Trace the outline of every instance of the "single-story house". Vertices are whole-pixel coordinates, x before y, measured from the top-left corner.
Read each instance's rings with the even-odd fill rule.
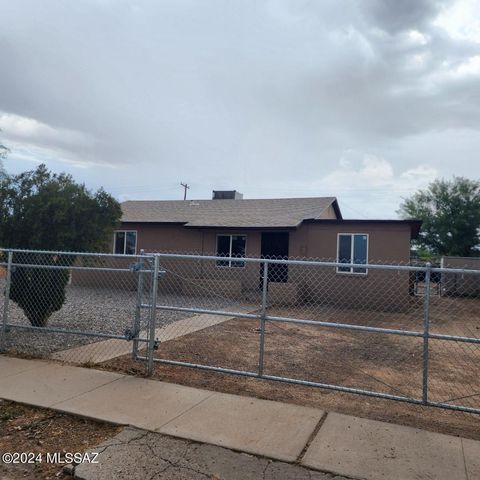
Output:
[[[210,261],[205,269],[186,268],[169,283],[168,275],[160,282],[170,289],[188,291],[189,277],[209,280],[209,288],[217,288],[224,294],[236,295],[260,287],[261,265],[242,262],[241,257],[260,257],[290,259],[311,258],[361,264],[372,263],[405,264],[410,261],[410,241],[418,235],[421,222],[416,220],[359,220],[343,219],[337,199],[333,197],[267,199],[245,199],[236,191],[214,191],[212,200],[148,201],[127,201],[122,204],[122,220],[113,240],[113,252],[117,254],[138,254],[142,249],[146,252],[169,252],[238,257],[238,260]],[[386,308],[402,303],[408,295],[408,273],[380,271],[366,268],[334,267],[319,269],[315,272],[304,267],[279,265],[269,268],[269,293],[286,301],[320,301],[359,306],[360,302],[374,304]],[[183,282],[177,279],[183,275]]]

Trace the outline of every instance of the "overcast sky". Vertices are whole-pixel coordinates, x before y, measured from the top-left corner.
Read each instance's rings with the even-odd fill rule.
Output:
[[[120,199],[183,199],[180,181],[190,184],[189,198],[210,198],[212,189],[239,189],[247,198],[336,195],[346,218],[394,218],[400,201],[435,178],[456,175],[480,178],[480,0],[439,1],[435,0],[291,0],[141,0],[14,0],[0,0],[0,137],[12,150],[4,166],[13,173],[28,169],[43,161],[54,171],[67,171],[92,188],[103,186]]]

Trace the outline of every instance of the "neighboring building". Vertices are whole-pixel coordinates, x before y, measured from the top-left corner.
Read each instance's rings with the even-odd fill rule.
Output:
[[[480,298],[480,275],[476,274],[460,273],[442,273],[440,284],[440,292],[442,295]],[[480,270],[480,257],[465,257],[443,256],[441,260],[441,267],[446,268],[475,270]]]
[[[239,295],[245,290],[255,288],[260,284],[261,269],[258,264],[245,264],[240,257],[295,258],[314,258],[359,264],[374,263],[407,264],[410,259],[410,241],[418,235],[421,222],[416,220],[343,220],[337,200],[333,197],[273,199],[245,199],[236,191],[214,191],[213,200],[158,201],[127,201],[122,204],[123,213],[121,227],[115,234],[113,252],[119,254],[137,254],[142,250],[149,252],[187,252],[203,255],[234,256],[240,260],[210,262],[210,268],[202,269],[201,278],[217,279],[221,268],[222,290]],[[348,267],[326,268],[315,278],[312,272],[302,271],[291,266],[277,265],[269,269],[270,292],[279,298],[301,300],[320,295],[325,301],[350,305],[365,301],[365,294],[378,305],[386,308],[397,303],[402,295],[392,295],[393,290],[404,292],[408,297],[408,275],[361,268],[352,270]],[[185,290],[189,280],[175,283],[175,288]],[[173,288],[167,276],[160,282]],[[196,278],[200,273],[191,271]]]

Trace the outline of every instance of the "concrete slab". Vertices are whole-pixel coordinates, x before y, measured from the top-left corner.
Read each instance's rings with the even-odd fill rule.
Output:
[[[44,367],[49,363],[43,361],[27,360],[19,358],[11,357],[0,355],[0,378],[18,374],[26,371]]]
[[[151,432],[147,432],[127,427],[115,437],[93,449],[89,452],[101,452],[97,458],[98,464],[85,463],[75,466],[74,477],[83,480],[109,480],[113,477],[117,480],[142,480],[147,478],[153,480],[196,480],[201,479],[256,480],[333,480],[331,475],[313,471],[298,466],[241,453],[237,453],[220,447],[186,441]],[[335,480],[347,480],[337,476]]]
[[[109,339],[80,346],[57,352],[51,354],[50,359],[78,364],[79,365],[90,363],[96,364],[104,362],[120,356],[127,355],[132,353],[132,342],[118,339]],[[162,342],[164,342],[204,329],[231,319],[231,317],[228,318],[214,315],[197,315],[194,317],[179,320],[155,330],[155,337]],[[146,342],[142,342],[138,345],[140,351],[144,350],[146,346]],[[139,334],[141,338],[146,338],[147,332],[143,331]]]
[[[96,342],[53,353],[50,356],[51,359],[65,362],[74,363],[80,365],[90,363],[100,363],[115,358],[132,353],[132,342],[116,339],[107,340]]]
[[[194,332],[199,331],[235,318],[236,317],[230,317],[206,314],[201,314],[190,317],[174,322],[156,330],[156,337],[162,342],[164,342],[175,339]]]
[[[76,367],[64,366],[52,363],[45,363],[43,367],[27,370],[20,373],[2,378],[0,384],[0,398],[45,407],[51,406],[61,401],[74,397],[103,385],[113,382],[124,376],[119,374]]]
[[[293,461],[297,459],[323,414],[320,410],[272,401],[261,400],[254,398],[216,393],[208,399],[159,429],[159,432],[247,452],[286,461]]]
[[[96,364],[132,353],[132,342],[116,339],[108,339],[53,353],[50,356],[51,359],[72,363],[79,365],[90,363]],[[236,317],[205,314],[194,315],[155,329],[155,338],[159,339],[162,343],[224,322],[232,319]],[[248,305],[235,309],[240,313],[247,313],[259,308],[258,306]],[[147,332],[143,330],[140,334],[140,338],[147,338]],[[143,350],[146,344],[142,341],[139,346],[139,350]]]
[[[58,403],[54,407],[55,409],[92,418],[125,425],[130,425],[149,430],[155,430],[198,404],[212,395],[212,392],[156,381],[133,377],[125,377],[115,382],[104,386],[67,401]]]
[[[398,479],[407,480],[433,479],[438,480],[466,480],[465,468],[460,438],[377,421],[363,419],[334,413],[329,413],[322,427],[308,449],[301,463],[305,466],[332,472],[337,474],[374,480]]]
[[[480,479],[480,442],[468,439],[461,439],[462,443],[466,470],[468,480]]]

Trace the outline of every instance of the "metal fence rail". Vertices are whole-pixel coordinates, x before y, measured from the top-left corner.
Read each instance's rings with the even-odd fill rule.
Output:
[[[437,268],[430,265],[349,264],[328,260],[236,258],[188,254],[154,253],[126,256],[104,254],[0,250],[0,266],[3,270],[3,295],[0,300],[0,310],[3,314],[0,344],[3,350],[45,356],[66,362],[83,363],[109,361],[127,355],[145,363],[146,373],[152,374],[156,364],[188,367],[371,396],[480,414],[480,271],[469,268]],[[31,305],[49,301],[49,286],[54,274],[48,272],[66,272],[69,276],[64,306],[52,313],[47,327],[32,325],[27,316]],[[30,282],[32,292],[22,310],[11,291],[22,286],[22,282]],[[32,287],[32,277],[42,288]]]

